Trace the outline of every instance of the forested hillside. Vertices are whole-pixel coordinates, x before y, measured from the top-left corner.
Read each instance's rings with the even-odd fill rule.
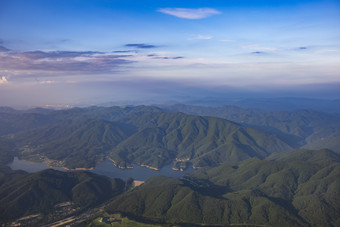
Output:
[[[7,138],[16,144],[18,151],[17,155],[21,158],[32,161],[47,162],[52,166],[65,167],[70,169],[81,168],[92,168],[105,159],[110,159],[118,166],[122,168],[130,167],[132,163],[143,165],[153,168],[158,169],[169,163],[174,163],[174,168],[183,169],[191,165],[195,167],[212,166],[218,165],[224,162],[244,160],[255,156],[262,159],[275,152],[280,152],[290,150],[290,146],[276,136],[253,128],[243,126],[230,121],[214,117],[208,117],[194,116],[181,113],[166,113],[155,107],[121,107],[104,108],[94,107],[83,109],[78,108],[67,110],[40,113],[41,118],[36,116],[38,113],[16,113],[4,119],[5,124],[11,124],[16,117],[22,121],[29,119],[20,131],[18,126],[13,129],[16,133],[7,134]]]
[[[260,160],[255,158],[231,164],[227,163],[215,168],[202,169],[195,173],[181,180],[163,177],[152,177],[143,185],[131,191],[119,196],[107,207],[107,211],[111,213],[120,212],[132,218],[147,221],[154,221],[164,223],[221,224],[237,225],[241,224],[248,225],[293,226],[338,226],[340,222],[340,161],[340,156],[329,150],[312,151],[308,150],[300,150],[281,154],[271,158],[271,160]]]
[[[39,214],[40,216],[36,223],[48,223],[68,215],[73,215],[83,211],[88,208],[92,208],[101,204],[106,201],[123,192],[125,188],[125,182],[119,179],[113,179],[87,172],[62,172],[50,169],[35,173],[29,174],[22,171],[13,171],[1,166],[0,173],[0,223],[4,223],[12,221],[24,216]],[[70,211],[63,211],[59,218],[57,214],[60,209],[62,203],[66,203]]]
[[[287,112],[264,112],[233,107],[210,108],[178,105],[169,107],[140,106],[134,107],[94,107],[59,110],[37,109],[20,111],[9,108],[0,108],[0,218],[2,224],[33,214],[32,224],[50,223],[77,214],[82,223],[89,222],[97,216],[80,216],[85,211],[108,203],[105,209],[109,214],[119,213],[141,222],[149,222],[186,225],[259,225],[282,226],[340,226],[340,157],[338,153],[339,123],[339,116],[335,114],[328,114],[304,110]],[[197,169],[194,173],[178,179],[159,176],[150,178],[140,186],[132,189],[132,178],[127,182],[81,171],[60,172],[55,170],[46,170],[31,174],[21,171],[13,171],[6,166],[15,156],[25,160],[47,163],[51,166],[72,169],[92,169],[106,159],[110,160],[118,167],[123,168],[130,167],[134,164],[156,169],[172,163],[174,169],[181,170],[192,166]],[[306,147],[320,150],[302,149]]]
[[[263,111],[259,109],[246,109],[234,106],[214,107],[208,107],[184,105],[177,105],[162,107],[166,110],[172,112],[180,112],[202,116],[213,116],[233,121],[243,125],[259,129],[268,133],[276,135],[291,146],[297,148],[304,146],[311,149],[315,149],[328,148],[340,153],[340,143],[338,139],[340,135],[340,117],[339,113],[329,113],[319,112],[312,110],[276,111],[275,112]]]

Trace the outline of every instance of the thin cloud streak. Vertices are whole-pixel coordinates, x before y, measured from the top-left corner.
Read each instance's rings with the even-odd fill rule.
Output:
[[[128,50],[124,51],[126,50],[122,51],[121,50],[119,51],[112,51],[112,53],[137,53],[137,51],[133,50]]]
[[[240,47],[243,49],[255,49],[261,51],[273,51],[277,50],[277,48],[267,47],[263,47],[256,44],[252,44],[254,45],[244,45]]]
[[[213,36],[207,35],[197,35],[197,36],[187,39],[190,40],[209,40],[213,38]]]
[[[180,18],[189,19],[201,19],[209,17],[215,15],[221,14],[221,12],[212,8],[199,8],[195,9],[185,8],[163,8],[156,10],[159,12],[170,15]]]
[[[0,69],[5,70],[33,70],[51,72],[72,72],[97,73],[110,72],[114,71],[120,66],[132,63],[133,61],[127,59],[133,55],[126,55],[109,53],[88,51],[81,52],[73,51],[41,51],[19,52],[8,51],[0,53]]]
[[[57,82],[49,80],[47,81],[40,81],[39,84],[52,84]]]
[[[166,52],[153,52],[129,54],[114,54],[113,51],[107,52],[85,51],[40,51],[20,52],[9,51],[0,53],[0,71],[9,76],[11,80],[8,86],[37,84],[47,86],[52,83],[54,87],[71,82],[75,84],[98,82],[106,83],[126,79],[129,83],[139,78],[160,79],[164,81],[172,81],[177,83],[192,84],[195,80],[195,86],[219,86],[252,87],[256,86],[271,87],[275,85],[320,84],[323,80],[338,82],[338,67],[335,63],[309,65],[308,63],[298,62],[293,63],[281,61],[270,62],[263,62],[264,58],[271,52],[255,50],[249,53],[259,56],[255,58],[250,58],[246,61],[228,61],[221,59],[193,58],[170,54]],[[1,79],[2,85],[6,83],[8,78]],[[245,49],[259,48],[259,46],[251,46]],[[321,79],[319,74],[324,74]]]
[[[221,42],[235,42],[235,40],[218,40]]]
[[[148,44],[138,43],[136,44],[128,44],[124,45],[127,47],[131,47],[143,49],[157,48],[158,46]]]
[[[47,51],[49,52],[43,51],[32,51],[28,52],[18,53],[17,55],[25,58],[32,59],[60,59],[67,58],[86,57],[91,57],[97,54],[105,54],[102,52],[98,52],[88,51],[84,52],[72,51]]]

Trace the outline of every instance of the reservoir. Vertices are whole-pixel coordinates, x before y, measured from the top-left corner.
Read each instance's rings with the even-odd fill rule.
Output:
[[[129,169],[124,169],[116,168],[112,162],[106,159],[105,161],[96,166],[94,170],[89,171],[97,174],[106,176],[112,178],[120,178],[124,180],[131,178],[136,179],[134,180],[144,181],[150,177],[154,176],[159,175],[177,178],[181,178],[183,175],[188,174],[194,172],[194,169],[192,167],[188,168],[184,171],[178,171],[172,170],[173,163],[166,166],[159,170],[154,170],[144,167],[139,166],[132,163],[133,168]],[[30,173],[37,172],[46,169],[51,168],[45,163],[35,163],[19,159],[15,157],[12,163],[9,164],[9,167],[14,170],[23,170]],[[52,168],[61,171],[68,171],[62,168]]]

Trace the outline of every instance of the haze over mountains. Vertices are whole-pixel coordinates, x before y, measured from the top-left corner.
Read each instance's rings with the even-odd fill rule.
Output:
[[[41,125],[45,126],[12,135],[12,137],[21,147],[20,157],[37,161],[53,161],[54,165],[70,168],[90,168],[106,158],[110,158],[118,166],[122,168],[130,167],[132,163],[143,165],[158,169],[176,160],[175,165],[185,169],[189,164],[198,167],[216,165],[225,161],[238,161],[253,157],[263,158],[274,152],[286,151],[292,148],[276,137],[252,128],[247,128],[226,120],[210,117],[203,117],[187,115],[180,113],[162,113],[161,108],[140,106],[124,108],[115,107],[111,108],[99,108],[75,109],[45,113],[39,122],[34,121],[39,118],[36,114],[24,113],[27,119],[25,127],[37,127]],[[8,115],[8,122],[13,121],[13,115]],[[9,127],[8,132],[16,129]],[[49,123],[43,119],[49,117]]]
[[[175,166],[184,168],[191,164],[196,167],[211,166],[228,161],[239,161],[252,157],[264,158],[272,153],[286,151],[305,146],[310,148],[330,148],[339,153],[337,139],[340,135],[340,117],[336,114],[304,110],[296,111],[264,112],[257,110],[232,107],[205,107],[181,105],[162,107],[144,106],[130,107],[104,107],[76,108],[67,110],[51,111],[40,109],[33,110],[23,113],[19,111],[10,113],[9,109],[1,113],[2,135],[9,135],[21,149],[20,156],[30,160],[55,161],[50,164],[70,168],[90,168],[107,158],[113,160],[117,166],[124,168],[129,167],[133,163],[149,166],[157,169],[176,160]],[[334,141],[321,147],[323,141]],[[217,116],[210,117],[204,115]]]
[[[177,104],[169,106],[124,106],[75,108],[60,110],[42,109],[18,110],[2,107],[0,111],[1,138],[0,154],[1,160],[0,197],[2,208],[1,223],[6,223],[27,215],[40,214],[32,218],[31,223],[50,223],[74,215],[80,215],[77,220],[90,221],[96,217],[105,215],[96,208],[105,203],[104,210],[111,214],[120,213],[140,222],[172,223],[196,225],[205,224],[234,224],[294,226],[335,226],[340,223],[339,202],[340,180],[339,157],[340,117],[338,113],[328,113],[311,110],[277,111],[268,112],[255,109],[245,109],[233,106],[212,107]],[[6,166],[15,157],[36,162],[46,162],[51,166],[72,169],[86,169],[93,168],[104,160],[111,160],[118,168],[129,168],[136,164],[157,170],[170,163],[177,171],[193,166],[197,171],[179,180],[160,176],[151,178],[141,186],[132,189],[131,182],[108,178],[91,173],[75,172],[61,173],[52,169],[30,174],[20,171],[13,171]],[[93,216],[82,216],[85,209],[97,209]],[[60,208],[59,203],[68,203],[64,208]],[[36,197],[40,193],[44,193],[42,197]]]
[[[200,142],[206,146],[212,151],[227,143],[236,149],[238,145],[246,146],[252,141],[244,139],[240,141],[240,136],[255,139],[256,144],[247,146],[252,148],[256,145],[263,153],[256,157],[264,157],[265,146],[274,146],[271,142],[277,145],[271,152],[286,150],[303,146],[313,148],[324,141],[333,140],[333,143],[328,143],[325,148],[332,148],[337,151],[336,138],[340,136],[340,122],[338,114],[325,113],[304,110],[294,111],[265,112],[252,109],[244,109],[236,107],[205,107],[181,105],[175,105],[162,108],[149,106],[125,107],[102,107],[78,108],[67,110],[54,111],[42,109],[29,110],[24,112],[3,108],[1,115],[1,135],[15,134],[16,141],[20,141],[22,146],[28,145],[37,147],[48,146],[46,150],[51,153],[60,146],[64,146],[65,150],[70,150],[88,152],[96,149],[104,153],[102,157],[110,153],[120,159],[119,154],[120,150],[132,149],[126,146],[136,147],[149,146],[156,146],[163,155],[180,158],[173,150],[172,146],[184,151],[189,157],[183,157],[191,159],[196,156],[192,153],[190,158],[188,152],[192,149],[199,153]],[[215,116],[220,118],[204,117],[196,117],[192,115],[180,114],[176,112],[205,116]],[[264,135],[269,144],[262,144]],[[222,118],[236,122],[240,125],[222,119]],[[97,160],[92,160],[92,168]],[[264,133],[269,133],[277,136],[269,136]],[[251,128],[256,128],[262,132],[257,131]],[[208,140],[202,142],[202,138]],[[120,143],[127,139],[126,143]],[[215,143],[209,145],[209,141]],[[97,161],[101,159],[99,154]],[[159,164],[153,166],[158,168]]]
[[[0,226],[131,226],[135,227],[238,226],[277,226],[340,227],[340,20],[340,0],[240,0],[234,1],[208,0],[31,0],[0,0]]]

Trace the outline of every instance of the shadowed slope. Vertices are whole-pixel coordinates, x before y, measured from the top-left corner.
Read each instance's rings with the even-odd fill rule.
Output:
[[[214,168],[203,169],[182,180],[160,177],[151,178],[143,185],[118,197],[108,206],[107,210],[112,213],[119,212],[126,214],[131,217],[170,223],[234,224],[238,224],[282,226],[337,226],[340,222],[340,178],[340,170],[339,155],[329,151],[315,151],[301,150],[297,156],[294,152],[282,153],[281,157],[277,156],[278,161],[259,160],[255,158],[232,164],[226,163]],[[305,162],[297,157],[308,157]],[[318,162],[320,156],[324,157]]]
[[[41,213],[46,215],[54,211],[56,205],[60,203],[69,201],[73,203],[75,208],[85,209],[99,204],[124,191],[125,183],[119,179],[112,179],[87,172],[61,172],[50,169],[32,174],[28,174],[22,171],[15,171],[3,170],[0,172],[5,174],[0,176],[0,218],[1,222],[5,222],[11,220],[30,214]]]
[[[225,120],[212,117],[201,117],[188,115],[180,113],[172,114],[164,113],[158,114],[149,114],[136,118],[132,118],[129,123],[139,127],[139,131],[113,149],[110,157],[120,166],[124,167],[134,162],[139,164],[143,164],[157,168],[159,168],[173,160],[184,163],[188,162],[192,163],[195,167],[210,166],[217,165],[227,161],[238,161],[253,157],[263,158],[274,152],[279,152],[291,149],[288,145],[283,142],[276,137],[265,133],[255,129],[243,127],[235,123]]]

